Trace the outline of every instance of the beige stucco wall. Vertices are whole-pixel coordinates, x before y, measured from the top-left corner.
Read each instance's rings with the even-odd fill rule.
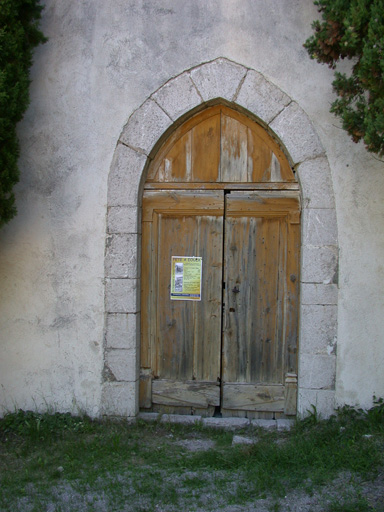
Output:
[[[170,79],[188,69],[221,56],[258,71],[295,101],[307,114],[319,136],[330,165],[335,196],[340,248],[336,402],[370,406],[373,393],[384,396],[384,345],[383,341],[384,237],[384,166],[361,146],[353,144],[328,110],[332,98],[332,72],[309,59],[301,44],[311,32],[310,23],[318,15],[311,1],[288,0],[276,2],[258,0],[174,1],[72,1],[47,0],[41,27],[50,40],[36,51],[32,72],[31,105],[19,129],[21,145],[21,181],[17,189],[19,215],[0,234],[0,402],[4,411],[15,407],[83,411],[96,417],[101,411],[104,346],[104,261],[108,175],[118,139],[129,117],[149,96]]]

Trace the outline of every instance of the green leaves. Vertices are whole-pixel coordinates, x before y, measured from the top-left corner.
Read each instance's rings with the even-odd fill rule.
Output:
[[[368,151],[376,153],[380,156],[384,156],[384,0],[320,0],[315,2],[322,14],[323,22],[315,21],[312,26],[316,33],[308,39],[304,45],[311,57],[335,69],[340,59],[347,58],[352,60],[353,66],[350,76],[336,72],[333,84],[334,89],[339,98],[332,103],[331,111],[341,118],[343,126],[355,143],[363,139]]]
[[[19,153],[19,145],[16,133],[16,125],[22,118],[29,104],[29,70],[32,64],[32,56],[34,47],[47,40],[38,29],[38,22],[41,16],[42,7],[38,4],[38,0],[0,0],[0,227],[6,223],[16,214],[15,199],[12,189],[19,180],[19,172],[17,164]]]

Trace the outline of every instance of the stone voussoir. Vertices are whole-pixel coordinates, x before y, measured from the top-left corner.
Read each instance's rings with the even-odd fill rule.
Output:
[[[148,99],[133,113],[123,131],[120,138],[120,141],[132,148],[142,151],[145,155],[149,155],[153,147],[167,129],[172,124],[172,120],[159,106],[153,99]]]
[[[308,159],[314,158],[324,154],[324,150],[319,138],[312,125],[308,117],[297,103],[292,102],[281,112],[280,112],[270,124],[270,127],[283,142],[295,165]]]
[[[233,101],[243,78],[247,72],[247,68],[223,58],[219,58],[215,60],[201,65],[191,70],[190,75],[200,94],[204,101],[208,101],[217,98],[222,98],[229,101]]]
[[[277,114],[283,110],[291,101],[290,97],[270,82],[260,73],[250,69],[242,84],[238,95],[236,101],[241,105],[253,113],[267,124],[269,124]]]
[[[168,115],[174,121],[200,103],[201,99],[190,77],[189,73],[185,72],[163,85],[152,97]]]

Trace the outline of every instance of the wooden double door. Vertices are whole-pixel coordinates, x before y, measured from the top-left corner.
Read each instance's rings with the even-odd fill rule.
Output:
[[[271,413],[296,414],[297,313],[299,225],[299,201],[294,193],[282,195],[273,192],[164,190],[145,192],[143,200],[142,310],[141,383],[141,406],[157,410],[211,415],[219,410],[226,415],[250,415],[254,413]],[[172,275],[172,257],[201,257],[201,298],[197,300],[171,298]]]
[[[296,415],[298,314],[300,226],[300,201],[296,188],[268,183],[256,190],[227,182],[221,186],[178,183],[177,187],[157,183],[144,191],[142,208],[141,325],[140,406],[142,410],[189,414],[259,417],[291,416]],[[196,257],[201,261],[201,288],[200,297],[171,297],[175,280],[173,257]],[[160,157],[158,165],[159,169],[170,152],[179,155],[176,142]],[[217,124],[223,126],[224,111],[220,110]],[[221,153],[224,146],[221,139],[215,150]],[[198,122],[192,126],[204,130]],[[216,161],[224,165],[220,154]],[[231,140],[236,139],[231,130]]]

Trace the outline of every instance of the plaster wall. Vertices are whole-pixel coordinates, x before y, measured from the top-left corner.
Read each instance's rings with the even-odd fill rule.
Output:
[[[0,402],[4,411],[15,407],[83,411],[93,416],[102,413],[102,387],[104,359],[105,298],[104,263],[108,178],[118,139],[131,114],[164,83],[188,69],[221,56],[258,71],[296,102],[305,111],[319,136],[329,162],[336,205],[340,249],[336,402],[370,406],[373,394],[384,396],[384,345],[383,341],[384,237],[384,177],[383,164],[367,153],[362,145],[354,145],[328,110],[332,98],[332,71],[310,60],[302,45],[311,32],[310,23],[318,14],[311,1],[265,2],[261,0],[161,1],[86,0],[82,2],[47,0],[41,27],[50,41],[36,51],[32,72],[31,105],[19,129],[21,145],[21,180],[17,190],[18,216],[0,232]],[[123,349],[134,350],[135,340],[122,339]],[[134,215],[128,222],[130,233],[139,231]]]

